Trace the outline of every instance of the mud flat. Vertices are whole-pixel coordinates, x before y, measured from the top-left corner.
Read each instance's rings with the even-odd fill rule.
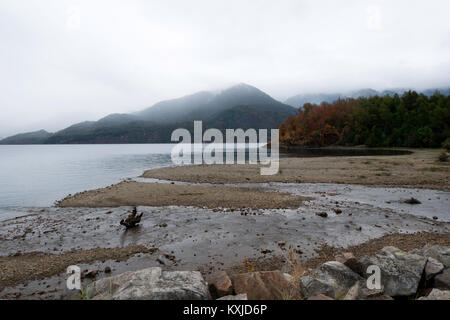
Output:
[[[410,150],[414,152],[408,155],[386,156],[373,156],[294,158],[288,158],[280,159],[280,171],[277,175],[267,176],[261,176],[258,165],[198,165],[155,169],[144,172],[143,177],[197,183],[207,183],[224,184],[228,183],[271,182],[314,183],[338,183],[370,185],[407,187],[446,190],[450,190],[450,162],[438,162],[437,160],[440,150]]]
[[[139,206],[138,211],[144,213],[140,227],[126,231],[119,223],[130,211],[130,207],[99,208],[79,207],[30,208],[22,216],[2,221],[0,228],[0,291],[0,297],[27,299],[52,298],[67,298],[71,295],[65,288],[66,274],[61,270],[74,263],[85,269],[101,270],[97,277],[110,276],[102,271],[109,266],[113,274],[140,269],[151,266],[160,266],[168,270],[199,270],[207,277],[219,270],[234,272],[246,271],[250,267],[256,270],[287,270],[286,255],[289,247],[298,254],[306,265],[311,266],[327,259],[335,252],[347,247],[353,247],[353,252],[358,255],[378,250],[380,246],[393,245],[404,249],[419,248],[427,244],[437,244],[450,245],[450,217],[447,209],[450,205],[450,193],[444,191],[417,189],[378,188],[335,184],[260,184],[259,188],[268,188],[272,192],[292,195],[303,194],[305,199],[296,208],[280,209],[260,209],[219,207],[211,208],[192,206]],[[385,192],[392,192],[392,198],[399,201],[381,207],[380,199],[385,197]],[[411,205],[401,202],[412,192],[423,204]],[[365,194],[375,194],[374,198],[366,199]],[[321,216],[316,213],[326,213],[326,217]]]

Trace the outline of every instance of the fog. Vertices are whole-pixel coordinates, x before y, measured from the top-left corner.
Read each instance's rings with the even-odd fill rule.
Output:
[[[83,120],[95,120],[110,113],[136,111],[164,99],[174,98],[202,90],[216,90],[240,82],[251,84],[282,101],[294,94],[343,91],[365,88],[382,89],[402,87],[421,89],[450,86],[450,2],[446,0],[347,1],[257,0],[252,1],[172,0],[73,0],[1,0],[0,5],[0,137],[20,132],[42,129],[53,131]]]

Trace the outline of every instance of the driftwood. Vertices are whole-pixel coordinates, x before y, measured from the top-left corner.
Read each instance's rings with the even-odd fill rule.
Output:
[[[140,223],[143,213],[142,213],[138,215],[137,213],[137,209],[138,208],[134,207],[132,212],[126,219],[122,219],[120,222],[120,224],[126,227],[127,229],[135,227]]]

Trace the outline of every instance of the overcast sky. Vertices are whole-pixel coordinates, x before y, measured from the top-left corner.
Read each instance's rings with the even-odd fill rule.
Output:
[[[83,120],[95,120],[110,113],[136,111],[164,99],[174,98],[202,90],[213,90],[239,82],[251,83],[281,101],[294,94],[353,90],[368,87],[379,89],[400,87],[423,88],[450,86],[450,0],[345,1],[295,0],[188,0],[0,0],[0,137],[23,131],[29,131],[43,128],[52,131]]]

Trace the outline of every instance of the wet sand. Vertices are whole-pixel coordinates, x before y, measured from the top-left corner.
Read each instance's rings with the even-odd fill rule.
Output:
[[[329,157],[299,158],[290,158],[280,159],[280,173],[270,176],[261,176],[258,165],[202,165],[162,168],[149,170],[144,173],[143,177],[150,178],[198,183],[212,183],[216,184],[237,183],[287,182],[296,183],[336,183],[423,188],[442,190],[450,190],[450,162],[442,162],[436,161],[441,150],[412,150],[415,152],[409,155],[389,156]]]

